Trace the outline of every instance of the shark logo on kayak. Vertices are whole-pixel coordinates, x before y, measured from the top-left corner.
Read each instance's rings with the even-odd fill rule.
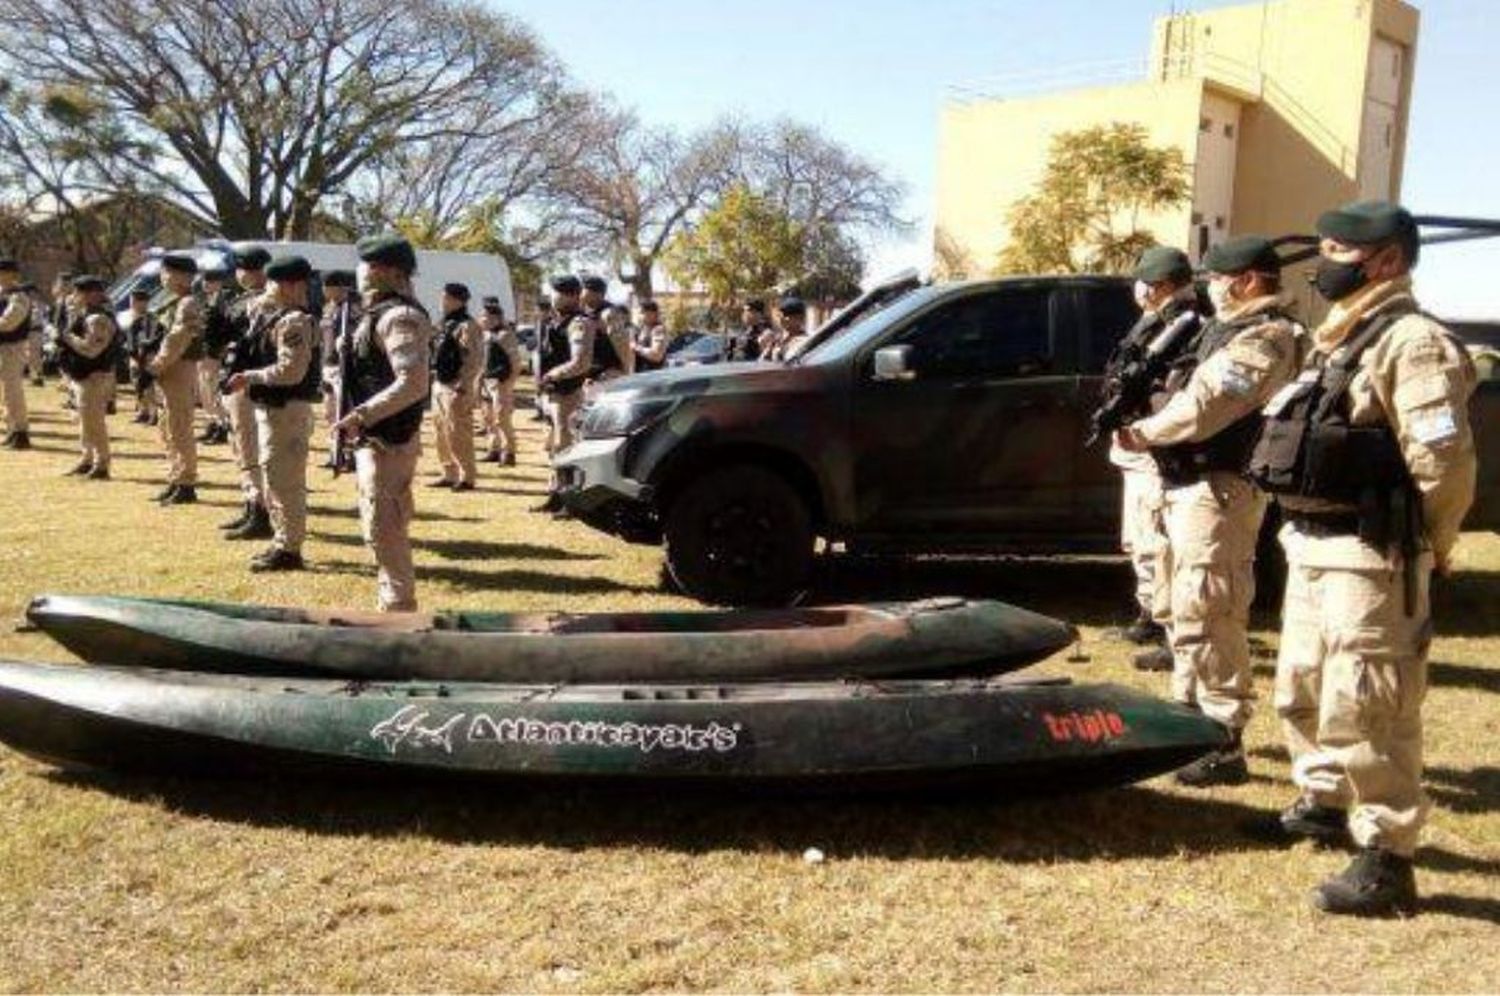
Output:
[[[547,721],[524,717],[495,717],[487,713],[456,713],[438,726],[428,725],[429,711],[409,704],[371,728],[369,735],[394,755],[402,745],[414,750],[437,749],[452,755],[456,743],[479,744],[554,746],[582,746],[650,753],[664,751],[728,753],[738,747],[742,724],[656,724],[586,720]]]

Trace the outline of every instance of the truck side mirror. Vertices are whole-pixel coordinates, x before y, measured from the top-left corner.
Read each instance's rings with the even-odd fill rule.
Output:
[[[910,361],[913,347],[909,345],[897,345],[878,349],[874,355],[873,379],[878,382],[891,381],[910,381],[916,378],[915,371],[910,368]]]

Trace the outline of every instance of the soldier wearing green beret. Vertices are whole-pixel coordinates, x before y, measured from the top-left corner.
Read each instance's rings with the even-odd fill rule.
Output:
[[[229,421],[229,439],[238,470],[243,504],[241,514],[219,525],[228,540],[270,539],[274,533],[267,506],[265,481],[254,409],[247,392],[233,392],[224,399]],[[224,371],[230,375],[245,368],[242,353],[262,333],[260,311],[267,306],[265,268],[270,259],[269,251],[260,246],[249,246],[235,252],[235,280],[241,292],[228,303],[229,342],[224,357]]]
[[[27,346],[33,302],[30,295],[19,290],[20,280],[19,264],[13,259],[0,259],[0,397],[3,401],[8,432],[0,446],[20,450],[30,449],[28,412],[24,389],[24,373],[27,361]]]
[[[544,398],[551,429],[545,446],[549,458],[572,445],[574,438],[574,419],[583,402],[583,388],[594,365],[596,337],[603,332],[584,310],[582,302],[583,284],[575,275],[565,274],[551,280],[553,292],[552,315],[540,328],[538,342],[539,388]],[[561,482],[554,470],[549,486],[548,497],[532,510],[566,515],[560,492]]]
[[[1245,235],[1212,248],[1203,259],[1216,316],[1202,327],[1190,353],[1176,365],[1163,408],[1119,432],[1119,445],[1132,452],[1149,451],[1157,463],[1164,485],[1164,515],[1172,558],[1169,641],[1173,657],[1172,692],[1174,699],[1193,706],[1225,727],[1229,745],[1176,772],[1178,783],[1194,787],[1244,783],[1249,777],[1240,737],[1251,715],[1251,666],[1248,643],[1248,617],[1254,594],[1254,555],[1267,500],[1243,475],[1260,425],[1260,409],[1297,371],[1300,328],[1288,315],[1280,290],[1280,260],[1268,239]]]
[[[1446,574],[1462,520],[1475,494],[1476,457],[1467,408],[1476,374],[1465,348],[1418,307],[1409,276],[1420,254],[1418,225],[1404,208],[1385,202],[1358,202],[1325,213],[1317,222],[1321,241],[1315,287],[1333,306],[1315,332],[1306,366],[1294,387],[1272,401],[1249,468],[1253,479],[1275,494],[1287,521],[1281,535],[1289,566],[1275,693],[1300,795],[1278,821],[1286,836],[1355,843],[1359,851],[1346,870],[1322,883],[1312,895],[1316,908],[1333,913],[1372,916],[1414,912],[1417,897],[1412,859],[1430,804],[1422,788],[1422,718],[1432,621],[1428,584],[1433,569]]]
[[[106,286],[101,278],[86,275],[74,278],[72,285],[76,303],[70,311],[70,323],[58,333],[60,366],[73,385],[79,419],[81,460],[67,473],[95,480],[108,480],[110,475],[110,452],[106,416],[115,385],[115,365],[121,347],[119,330],[105,296]]]
[[[298,571],[305,567],[301,552],[306,530],[306,471],[312,423],[312,403],[318,399],[321,379],[316,326],[308,310],[308,283],[313,271],[308,261],[299,255],[274,258],[264,269],[269,283],[258,321],[259,334],[248,343],[247,370],[232,374],[225,385],[230,393],[245,392],[254,407],[259,451],[263,462],[267,505],[273,530],[272,546],[250,562],[252,572]]]
[[[474,490],[477,474],[474,441],[474,407],[483,370],[484,355],[482,330],[469,311],[470,289],[462,283],[447,283],[442,294],[442,320],[433,349],[433,383],[434,435],[442,474],[428,485],[456,491]]]
[[[202,303],[192,293],[192,282],[197,269],[194,259],[186,254],[168,254],[162,258],[161,278],[166,297],[156,310],[156,315],[165,332],[155,355],[147,362],[147,370],[159,385],[164,411],[159,426],[168,458],[168,485],[155,499],[163,505],[190,504],[196,502],[197,455],[193,427],[197,379],[197,362],[202,353],[204,314]]]
[[[416,256],[409,242],[392,234],[363,239],[356,245],[361,263],[359,277],[366,307],[350,344],[352,355],[340,357],[347,380],[342,386],[348,408],[335,427],[353,440],[362,527],[378,568],[378,606],[383,611],[416,611],[417,603],[409,531],[413,508],[413,481],[420,452],[420,427],[429,389],[429,351],[434,332],[427,313],[415,299],[411,279],[416,269]]]
[[[1130,642],[1145,646],[1156,644],[1135,656],[1134,667],[1146,671],[1171,671],[1172,655],[1164,643],[1170,618],[1170,587],[1171,555],[1163,518],[1163,487],[1155,461],[1146,453],[1129,453],[1116,444],[1111,446],[1109,458],[1122,474],[1121,545],[1131,562],[1135,579],[1136,619],[1123,630]],[[1135,299],[1142,312],[1139,320],[1124,336],[1105,368],[1108,380],[1128,353],[1147,347],[1180,320],[1189,326],[1171,341],[1185,345],[1201,324],[1191,262],[1179,248],[1154,245],[1143,252],[1132,273],[1135,281]],[[1180,345],[1162,358],[1164,365],[1171,362],[1181,350]],[[1160,393],[1165,383],[1151,385],[1151,394]]]
[[[228,311],[233,295],[226,285],[231,275],[227,268],[215,267],[201,272],[200,292],[205,310],[204,353],[198,364],[198,401],[206,419],[206,424],[196,441],[208,445],[219,445],[228,442],[230,431],[229,417],[220,388],[222,362],[233,333]]]

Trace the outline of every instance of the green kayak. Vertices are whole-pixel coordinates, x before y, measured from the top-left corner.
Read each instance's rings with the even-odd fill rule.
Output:
[[[1122,687],[1073,685],[1061,680],[976,679],[729,685],[706,684],[537,686],[459,683],[371,683],[201,674],[106,667],[0,662],[0,740],[25,753],[65,766],[207,774],[291,772],[342,775],[464,776],[516,780],[596,781],[631,785],[690,782],[730,787],[781,786],[843,790],[938,787],[988,783],[1020,791],[1128,783],[1173,769],[1225,743],[1223,728],[1195,712]]]
[[[32,601],[27,618],[79,657],[92,663],[225,673],[397,680],[495,681],[525,683],[669,681],[763,681],[1003,673],[1043,659],[1077,639],[1075,630],[1061,621],[1001,602],[936,599],[909,603],[784,610],[574,614],[498,614],[469,612],[390,614],[100,596],[45,595]]]

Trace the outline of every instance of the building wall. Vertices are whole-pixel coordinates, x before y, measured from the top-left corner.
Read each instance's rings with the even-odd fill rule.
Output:
[[[1005,217],[1014,201],[1034,191],[1044,172],[1051,139],[1055,134],[1113,122],[1145,125],[1151,144],[1179,148],[1190,165],[1196,157],[1197,129],[1203,93],[1201,80],[1181,79],[1059,93],[1026,100],[990,100],[950,104],[943,109],[940,123],[935,216],[937,227],[966,251],[977,267],[977,274],[990,272],[1009,235]],[[1189,233],[1190,207],[1144,216],[1143,223],[1160,241],[1186,245]]]
[[[1011,203],[1033,191],[1045,165],[1049,139],[1054,133],[1118,121],[1146,124],[1153,144],[1180,148],[1194,177],[1193,206],[1147,220],[1155,237],[1197,255],[1203,244],[1251,231],[1273,235],[1310,231],[1320,211],[1384,187],[1399,199],[1419,22],[1417,10],[1401,0],[1269,0],[1257,3],[1160,18],[1154,23],[1146,79],[1136,84],[1077,90],[1024,99],[989,99],[952,104],[943,110],[939,142],[936,226],[987,271],[1007,239],[1005,216]],[[1223,140],[1222,125],[1235,117],[1233,149]],[[1199,135],[1199,124],[1207,119],[1219,130],[1217,137]],[[1390,76],[1392,51],[1403,65],[1400,74]],[[1208,224],[1206,234],[1190,221],[1194,211]],[[1213,224],[1222,213],[1228,216],[1223,230]]]

